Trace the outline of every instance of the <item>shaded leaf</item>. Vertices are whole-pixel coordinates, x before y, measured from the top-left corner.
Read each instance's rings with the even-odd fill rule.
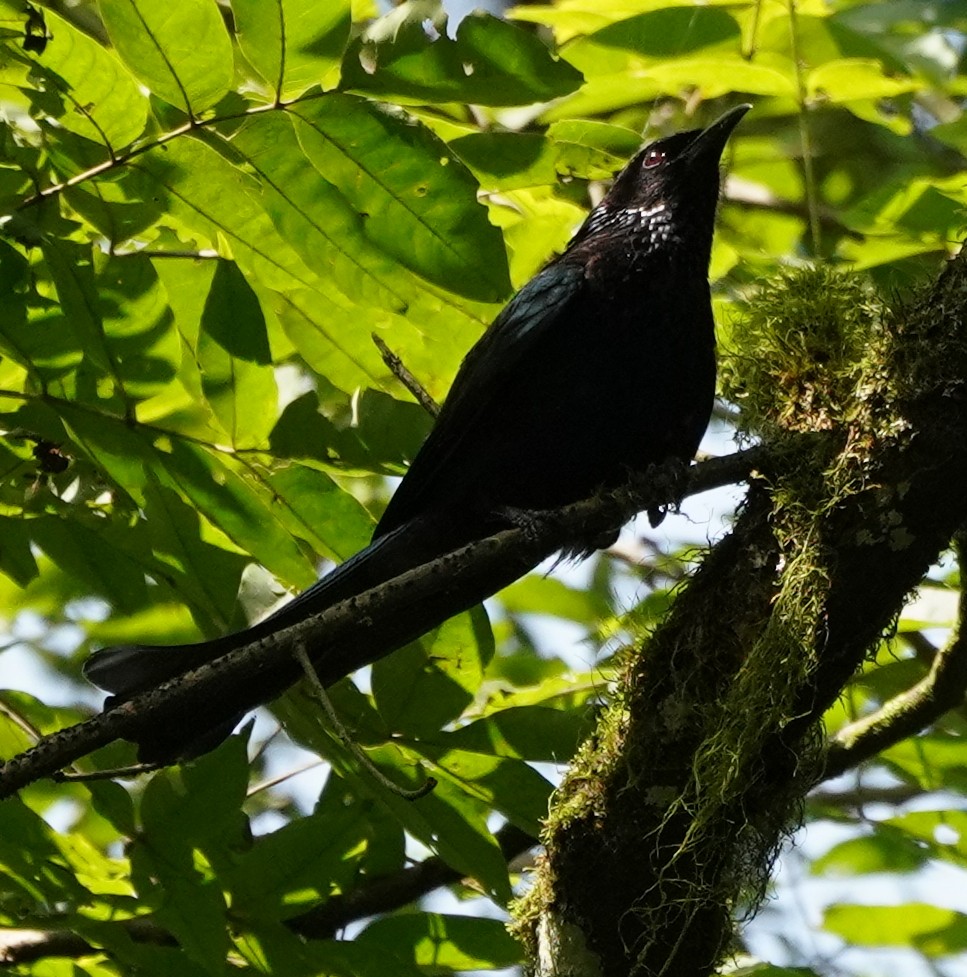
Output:
[[[474,698],[494,650],[492,633],[485,610],[479,605],[471,611],[452,618],[425,636],[375,663],[372,669],[373,693],[381,715],[390,729],[413,736],[427,735],[436,732],[447,722],[458,717]]]
[[[524,105],[551,100],[574,91],[581,82],[581,74],[567,61],[555,59],[545,45],[533,35],[478,9],[461,20],[454,39],[447,36],[445,18],[439,17],[428,31],[428,4],[404,3],[380,20],[348,48],[343,68],[343,88],[382,98],[428,102],[464,101],[484,105]]]
[[[46,92],[34,95],[42,108],[54,115],[60,125],[86,138],[102,143],[115,152],[130,143],[144,131],[147,119],[147,101],[134,79],[115,54],[79,30],[52,10],[46,10],[45,14],[52,37],[38,59],[45,82]],[[63,101],[59,112],[51,101],[59,96]]]
[[[393,115],[361,99],[343,95],[333,95],[311,102],[306,102],[293,109],[299,141],[315,168],[342,192],[361,218],[364,236],[418,274],[454,292],[482,301],[495,301],[507,296],[510,288],[501,234],[488,222],[486,209],[475,201],[477,182],[442,142],[426,128]]]
[[[219,261],[216,266],[214,277],[201,319],[196,354],[203,392],[234,447],[259,447],[265,442],[278,414],[278,393],[272,367],[265,322],[258,298],[233,262]]]
[[[411,913],[387,917],[369,924],[356,940],[361,946],[378,946],[404,959],[412,959],[418,966],[455,970],[478,969],[486,970],[507,968],[522,962],[522,947],[508,932],[504,923],[498,920],[432,913]]]

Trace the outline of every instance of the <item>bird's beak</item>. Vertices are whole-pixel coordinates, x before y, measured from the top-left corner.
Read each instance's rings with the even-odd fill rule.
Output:
[[[695,158],[701,156],[719,159],[732,132],[744,116],[753,106],[748,103],[743,103],[725,113],[700,133],[687,149],[685,155]]]

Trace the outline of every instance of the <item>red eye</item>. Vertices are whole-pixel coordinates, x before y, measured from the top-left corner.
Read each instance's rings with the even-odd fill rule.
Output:
[[[665,160],[666,156],[665,152],[661,150],[655,149],[647,152],[643,161],[643,167],[650,168],[657,166]]]

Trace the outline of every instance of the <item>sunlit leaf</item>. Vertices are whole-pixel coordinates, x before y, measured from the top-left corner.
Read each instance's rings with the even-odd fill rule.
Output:
[[[84,137],[104,144],[109,151],[120,150],[143,132],[147,119],[147,100],[132,76],[111,50],[98,43],[52,11],[46,11],[49,28],[53,36],[38,59],[46,82],[44,96],[38,95],[38,103],[46,109],[53,100],[61,100],[61,111],[49,106],[59,124]]]
[[[967,916],[954,910],[923,903],[908,903],[896,906],[839,904],[830,907],[824,914],[824,927],[854,945],[912,948],[929,957],[939,957],[962,953],[967,947]]]
[[[98,0],[98,8],[115,48],[131,72],[153,93],[189,115],[196,115],[213,105],[229,90],[234,70],[230,40],[217,6],[212,0],[166,0],[162,5],[147,0]]]
[[[260,73],[275,97],[283,101],[297,97],[315,84],[330,89],[338,82],[343,50],[349,38],[351,18],[351,3],[347,0],[329,0],[324,6],[310,0],[233,0],[232,7],[237,27],[239,44],[247,59]]]

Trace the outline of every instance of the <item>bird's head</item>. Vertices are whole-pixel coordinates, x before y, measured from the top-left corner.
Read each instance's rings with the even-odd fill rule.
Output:
[[[709,259],[715,211],[720,191],[720,158],[732,131],[751,106],[744,104],[730,110],[706,128],[681,132],[647,144],[619,173],[608,193],[591,212],[569,246],[590,245],[594,238],[619,233],[626,236],[634,249],[643,253],[683,243],[695,257]]]

